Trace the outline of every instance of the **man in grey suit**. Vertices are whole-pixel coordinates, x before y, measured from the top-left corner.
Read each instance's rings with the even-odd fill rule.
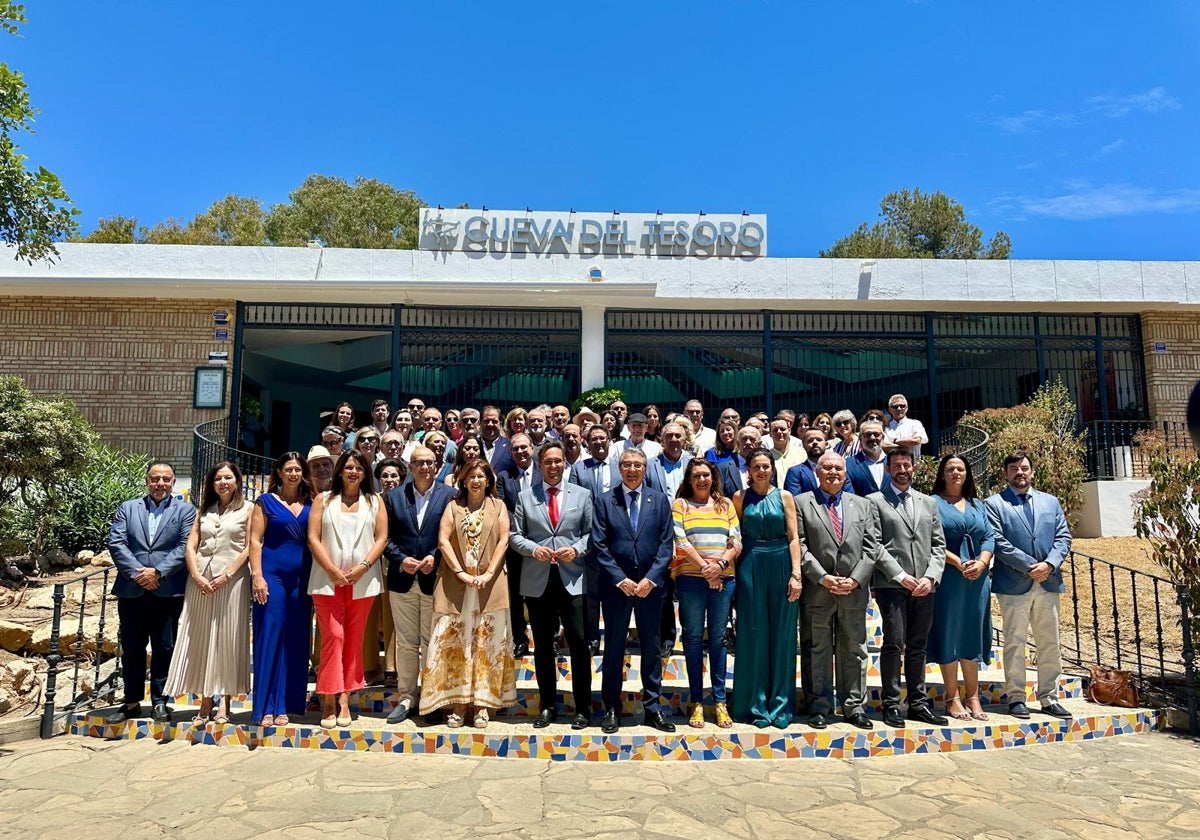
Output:
[[[908,703],[908,719],[942,727],[949,719],[935,713],[929,705],[925,688],[926,648],[934,611],[934,591],[940,582],[945,563],[945,540],[936,500],[913,489],[913,456],[907,449],[896,448],[887,453],[886,470],[891,479],[882,491],[868,497],[876,509],[880,524],[880,549],[873,578],[873,592],[881,614],[883,634],[880,662],[884,724],[902,728],[906,720],[899,710],[901,665],[902,656]]]
[[[196,517],[195,507],[172,497],[175,478],[173,467],[166,462],[156,461],[150,464],[146,474],[147,496],[120,504],[111,527],[108,546],[118,572],[111,591],[118,599],[124,702],[120,709],[107,718],[108,723],[115,724],[140,716],[145,691],[147,643],[151,646],[150,689],[154,721],[166,723],[171,719],[165,689],[187,578],[184,551]]]
[[[805,659],[811,663],[812,697],[809,706],[811,727],[825,729],[833,710],[834,647],[836,651],[837,688],[845,721],[861,729],[874,728],[865,710],[867,669],[866,618],[868,590],[879,548],[879,518],[875,506],[862,497],[842,492],[847,473],[843,456],[831,451],[822,455],[817,464],[819,488],[796,499],[800,530],[804,540],[802,566],[805,580],[802,592],[802,644],[809,650]]]
[[[1032,488],[1033,469],[1030,457],[1022,451],[1008,455],[1003,462],[1007,487],[984,501],[996,541],[992,590],[1000,607],[1003,619],[1005,688],[1010,714],[1021,719],[1031,717],[1026,702],[1026,648],[1031,627],[1037,651],[1037,696],[1043,713],[1067,720],[1072,716],[1057,700],[1057,689],[1062,670],[1059,634],[1059,596],[1065,589],[1060,568],[1071,549],[1071,537],[1061,505],[1055,497]]]
[[[521,491],[517,499],[509,541],[510,547],[523,556],[519,593],[526,598],[533,635],[535,670],[539,693],[540,711],[532,726],[544,728],[557,719],[557,672],[555,638],[561,622],[570,652],[573,694],[575,710],[571,720],[572,729],[583,729],[590,721],[592,662],[586,628],[584,577],[584,561],[591,534],[593,505],[590,491],[562,480],[566,457],[560,440],[547,439],[536,454],[543,481]]]

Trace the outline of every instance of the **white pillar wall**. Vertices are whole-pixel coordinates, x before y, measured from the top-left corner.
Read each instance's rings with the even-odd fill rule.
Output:
[[[593,306],[583,305],[581,309],[581,390],[605,386],[605,308],[601,306]]]

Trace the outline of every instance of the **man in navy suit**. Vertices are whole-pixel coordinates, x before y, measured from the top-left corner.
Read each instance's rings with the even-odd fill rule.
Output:
[[[586,443],[590,456],[578,460],[570,472],[569,482],[588,489],[594,502],[620,483],[619,469],[613,469],[608,462],[611,441],[606,429],[598,423],[589,428]],[[589,547],[584,566],[586,625],[590,649],[593,656],[600,651],[600,625],[599,568],[596,563],[594,549]]]
[[[673,548],[673,523],[671,505],[664,493],[645,485],[646,455],[636,448],[623,453],[620,461],[621,483],[596,501],[593,522],[593,539],[599,570],[599,589],[605,616],[605,642],[602,669],[602,694],[605,710],[601,730],[610,734],[618,731],[624,661],[624,644],[632,615],[636,621],[640,645],[645,723],[665,733],[676,730],[660,705],[661,663],[659,656],[659,621],[665,580]]]
[[[499,408],[489,405],[483,408],[480,414],[479,433],[484,459],[488,461],[496,473],[505,472],[513,466],[510,440],[501,434],[501,418]]]
[[[515,511],[520,493],[536,485],[541,486],[543,479],[534,459],[535,446],[531,437],[523,433],[513,435],[509,442],[513,464],[507,471],[497,472],[497,487],[500,499],[505,503],[511,519]],[[510,609],[510,618],[514,641],[514,657],[519,658],[529,653],[528,636],[528,626],[525,615],[525,604],[521,592],[522,567],[523,557],[515,548],[510,548],[506,554]]]
[[[1070,552],[1072,540],[1060,502],[1053,496],[1032,488],[1033,469],[1030,457],[1022,451],[1008,455],[1003,462],[1007,487],[984,501],[996,541],[992,589],[1003,616],[1005,689],[1010,714],[1022,719],[1031,717],[1026,702],[1026,648],[1031,629],[1037,652],[1037,695],[1042,712],[1066,720],[1072,716],[1057,700],[1058,683],[1062,675],[1059,629],[1059,596],[1065,589],[1060,567]]]
[[[733,458],[718,464],[717,469],[721,479],[722,493],[730,498],[737,492],[745,489],[748,484],[746,466],[749,458],[762,448],[761,444],[762,434],[756,427],[748,425],[740,429],[737,436],[739,451]],[[773,471],[771,483],[775,484],[775,476]]]
[[[796,496],[818,489],[820,483],[816,471],[817,464],[827,445],[825,435],[822,429],[814,427],[804,431],[801,444],[808,456],[807,460],[789,468],[784,479],[784,489]]]
[[[388,565],[388,598],[395,629],[395,657],[399,703],[386,719],[391,724],[402,722],[417,706],[417,693],[422,654],[428,648],[432,617],[432,599],[440,556],[438,537],[440,522],[446,506],[456,494],[455,489],[435,479],[437,474],[436,457],[431,449],[418,445],[410,455],[411,480],[390,491],[384,499],[388,520],[388,541],[384,552]]]
[[[113,725],[140,716],[145,690],[147,643],[151,646],[150,687],[153,720],[166,723],[172,718],[165,691],[188,574],[185,562],[185,550],[196,516],[195,508],[173,497],[175,474],[170,463],[154,461],[146,472],[147,495],[121,504],[114,517],[107,545],[118,571],[111,592],[117,597],[124,687],[123,706],[105,720]]]
[[[846,461],[847,473],[847,483],[851,485],[855,494],[865,497],[873,493],[881,491],[892,482],[886,471],[886,454],[882,447],[884,434],[882,422],[870,420],[862,423],[859,429],[860,441],[862,445],[860,451]]]

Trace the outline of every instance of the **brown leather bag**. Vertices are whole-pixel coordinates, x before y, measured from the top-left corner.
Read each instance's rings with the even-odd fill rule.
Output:
[[[1090,679],[1086,692],[1087,700],[1104,705],[1130,708],[1137,708],[1140,704],[1138,694],[1134,685],[1132,672],[1123,670],[1093,665],[1090,669]]]

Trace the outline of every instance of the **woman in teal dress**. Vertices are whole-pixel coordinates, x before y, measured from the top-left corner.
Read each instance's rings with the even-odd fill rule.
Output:
[[[772,725],[781,729],[788,727],[795,713],[798,598],[801,590],[801,553],[793,495],[772,486],[774,463],[768,452],[753,454],[746,465],[751,486],[735,495],[734,504],[742,527],[743,549],[736,567],[735,601],[738,619],[738,643],[730,708],[733,719],[763,728]]]
[[[941,460],[933,489],[945,535],[946,565],[935,597],[933,622],[927,646],[929,661],[939,663],[944,682],[947,713],[960,720],[988,720],[980,702],[978,678],[979,666],[990,662],[992,649],[989,572],[995,539],[982,501],[978,497],[970,465],[958,456],[948,455]],[[959,698],[958,673],[961,668],[967,705]]]

